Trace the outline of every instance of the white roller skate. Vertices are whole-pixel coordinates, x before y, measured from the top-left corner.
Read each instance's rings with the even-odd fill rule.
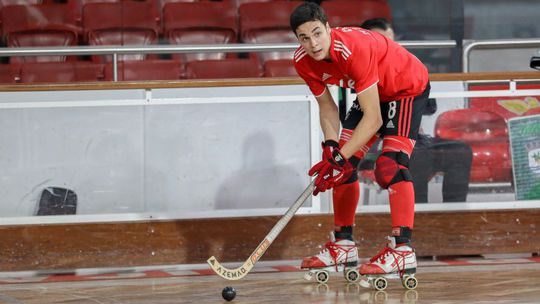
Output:
[[[357,268],[358,266],[358,251],[354,241],[343,239],[336,242],[333,231],[330,235],[331,240],[324,245],[324,249],[317,255],[309,257],[303,259],[301,267],[303,269],[308,269],[308,272],[304,276],[306,280],[311,280],[314,276],[317,282],[323,284],[328,282],[331,272],[343,272],[345,279],[349,282],[353,283],[358,281],[360,276]]]
[[[360,282],[363,287],[372,287],[380,291],[385,290],[388,285],[387,279],[400,279],[404,288],[411,290],[417,288],[418,282],[415,276],[417,266],[416,257],[413,249],[407,245],[402,245],[396,248],[395,237],[388,237],[388,245],[382,250],[367,263],[360,266],[359,273],[367,280]]]

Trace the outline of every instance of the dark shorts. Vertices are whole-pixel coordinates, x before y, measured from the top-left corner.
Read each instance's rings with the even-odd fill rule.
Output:
[[[422,116],[425,111],[429,96],[430,90],[429,82],[424,92],[420,95],[414,97],[406,98],[394,101],[381,103],[381,112],[383,120],[383,124],[378,133],[383,137],[387,135],[401,136],[416,140],[417,138]],[[356,128],[361,119],[363,114],[358,103],[358,99],[356,99],[347,114],[342,128],[352,130]]]

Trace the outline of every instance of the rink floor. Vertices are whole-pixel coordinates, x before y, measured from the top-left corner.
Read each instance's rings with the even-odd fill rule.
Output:
[[[362,287],[358,284],[347,283],[341,274],[334,274],[326,285],[304,280],[304,274],[297,266],[299,261],[283,261],[261,262],[244,279],[237,281],[227,281],[212,273],[206,265],[182,265],[125,269],[89,269],[63,274],[16,273],[0,273],[0,303],[12,304],[17,303],[96,303],[100,304],[115,303],[225,303],[221,296],[221,290],[226,286],[233,286],[238,292],[232,303],[537,303],[540,298],[540,259],[536,257],[490,258],[478,257],[442,260],[420,260],[417,276],[419,284],[416,290],[405,290],[397,280],[391,280],[387,289],[382,291]]]

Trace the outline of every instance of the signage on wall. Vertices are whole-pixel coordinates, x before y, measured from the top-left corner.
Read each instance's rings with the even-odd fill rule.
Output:
[[[515,192],[517,200],[523,200],[540,199],[540,115],[531,115],[529,116],[511,118],[508,123],[512,158]]]

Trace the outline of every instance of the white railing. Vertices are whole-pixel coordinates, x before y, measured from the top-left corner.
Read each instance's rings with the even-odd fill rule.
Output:
[[[0,48],[0,57],[27,56],[51,56],[64,55],[68,56],[85,55],[112,55],[113,73],[113,80],[117,82],[118,78],[117,66],[118,68],[118,55],[135,54],[165,54],[188,53],[208,53],[223,52],[227,53],[234,52],[264,52],[287,51],[295,50],[299,45],[295,43],[284,43],[280,44],[227,44],[205,45],[157,45],[135,46],[78,46],[26,48]],[[450,40],[442,40],[440,41],[400,41],[399,43],[405,47],[410,49],[435,48],[454,48],[457,42]]]
[[[494,49],[517,48],[525,48],[536,47],[540,48],[540,37],[535,39],[526,39],[490,40],[464,41],[463,48],[463,52],[462,65],[463,73],[469,72],[469,57],[472,50],[477,49]]]
[[[282,43],[280,44],[227,44],[205,45],[157,45],[135,46],[81,46],[57,47],[7,48],[0,48],[0,57],[29,56],[53,56],[64,55],[68,56],[85,55],[112,55],[113,73],[113,80],[118,81],[117,65],[118,61],[118,55],[135,54],[165,54],[192,53],[196,52],[203,53],[226,52],[224,53],[237,52],[264,52],[287,51],[295,50],[299,45],[295,43]],[[469,72],[470,54],[474,49],[493,49],[516,48],[536,47],[540,48],[540,38],[534,38],[530,39],[488,40],[464,41],[462,64],[463,72],[465,73]],[[434,40],[430,41],[397,41],[403,46],[409,49],[425,49],[448,48],[455,48],[457,45],[456,41],[450,40]]]

